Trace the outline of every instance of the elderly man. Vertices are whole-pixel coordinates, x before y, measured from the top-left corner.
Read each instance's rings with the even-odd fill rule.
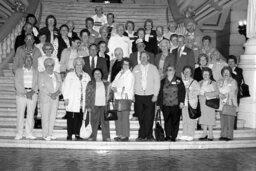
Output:
[[[130,54],[131,66],[133,68],[138,64],[142,63],[141,62],[141,58],[140,60],[141,53],[145,51],[146,43],[143,39],[137,39],[135,43],[136,43],[137,51]],[[149,63],[154,64],[154,54],[146,51],[148,53],[149,57]]]
[[[141,57],[141,64],[135,66],[133,70],[133,73],[135,77],[134,91],[135,95],[135,112],[138,117],[140,128],[139,127],[139,132],[137,140],[140,141],[145,141],[143,140],[152,141],[153,139],[152,130],[154,118],[155,108],[155,102],[156,102],[160,87],[160,78],[159,73],[156,67],[153,65],[149,63],[149,56],[146,52],[142,52]]]
[[[83,71],[90,75],[91,79],[92,77],[92,73],[93,69],[98,68],[100,68],[103,72],[103,79],[107,80],[108,76],[108,71],[107,64],[105,59],[100,57],[97,55],[98,51],[97,45],[95,44],[91,44],[89,48],[89,52],[90,56],[84,57],[83,57],[85,64],[83,68]]]
[[[34,113],[37,101],[38,83],[38,74],[37,70],[32,67],[33,61],[32,57],[29,55],[27,55],[24,60],[24,64],[23,67],[17,69],[15,73],[15,84],[16,94],[17,116],[17,132],[15,138],[17,140],[22,139],[23,133],[24,115],[26,107],[27,109],[27,115],[25,127],[26,134],[26,138],[29,139],[35,139],[37,138],[33,135],[34,117]]]
[[[59,99],[59,95],[61,91],[61,86],[62,84],[60,74],[57,74],[59,73],[52,71],[54,70],[54,66],[55,64],[53,59],[52,58],[48,58],[44,61],[45,71],[39,73],[39,81],[38,79],[39,84],[39,88],[40,94],[39,92],[40,102],[40,109],[42,116],[42,130],[43,138],[48,141],[52,139],[56,139],[57,138],[53,136],[53,130],[56,117]]]
[[[38,67],[38,59],[41,55],[42,56],[40,51],[34,44],[34,37],[32,33],[30,33],[25,36],[25,45],[23,45],[19,47],[18,48],[15,55],[14,60],[13,71],[16,72],[14,71],[18,68],[22,68],[24,64],[24,60],[25,56],[29,55],[32,56],[33,60],[33,67],[36,68]]]
[[[190,66],[194,69],[195,65],[195,60],[193,51],[190,48],[186,47],[185,41],[185,37],[183,35],[179,35],[178,38],[178,48],[174,49],[171,55],[172,55],[172,60],[173,58],[175,62],[176,72],[177,76],[180,77],[182,76],[182,71],[184,67],[185,66],[189,65]]]

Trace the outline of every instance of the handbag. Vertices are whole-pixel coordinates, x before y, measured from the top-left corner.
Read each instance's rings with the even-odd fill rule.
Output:
[[[226,103],[227,104],[224,104],[222,111],[222,113],[223,115],[236,116],[236,108],[238,107],[234,106],[233,102],[233,100],[231,105],[230,105]]]
[[[114,105],[113,101],[110,101],[109,103],[108,101],[107,108],[104,112],[104,120],[106,121],[117,120],[118,119],[117,114],[117,110],[114,109]],[[111,106],[112,103],[112,108]]]
[[[205,101],[206,106],[216,109],[219,109],[220,103],[220,99],[216,97],[217,98],[210,99],[206,99],[206,103]]]
[[[244,79],[243,77],[243,82],[240,86],[239,97],[241,98],[250,97],[249,88],[250,87],[246,84],[245,83]]]
[[[128,96],[126,92],[125,94],[125,98],[123,99],[116,99],[115,102],[115,109],[118,111],[130,111],[131,109],[131,101],[132,100],[128,99]],[[123,96],[124,88],[123,86],[123,92],[122,90],[121,96]]]
[[[190,118],[192,119],[196,119],[200,117],[201,115],[201,110],[200,108],[199,97],[198,100],[197,106],[194,110],[193,106],[192,108],[189,102],[189,95],[188,94],[190,93],[187,93],[188,103],[188,113]],[[190,84],[188,88],[190,87],[194,80],[190,83]]]
[[[155,118],[155,126],[154,130],[155,138],[156,141],[164,141],[164,130],[161,125],[162,125],[161,120],[161,116],[160,112],[161,114],[160,110],[157,110],[157,112]]]
[[[90,122],[89,123],[85,123],[88,122],[89,119],[90,121],[89,117],[89,116],[87,113],[86,120],[82,122],[82,125],[80,129],[80,137],[84,139],[90,138],[89,137],[92,133],[92,127]],[[87,118],[88,116],[88,119]]]

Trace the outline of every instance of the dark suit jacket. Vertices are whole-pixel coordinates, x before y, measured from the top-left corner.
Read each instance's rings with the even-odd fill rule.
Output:
[[[195,60],[193,51],[189,48],[185,47],[183,51],[183,53],[179,58],[178,53],[178,48],[173,50],[172,54],[176,65],[176,73],[178,77],[181,77],[181,73],[185,65],[186,67],[187,65],[191,66],[194,70],[195,66]]]
[[[107,64],[105,59],[101,57],[98,57],[97,61],[96,68],[100,68],[101,69],[103,73],[103,78],[101,78],[107,80],[108,76],[108,71]],[[91,79],[93,79],[92,72],[90,65],[90,60],[88,55],[87,57],[83,57],[85,64],[83,68],[83,71],[90,75]]]
[[[51,34],[48,28],[47,27],[43,27],[42,30],[41,28],[39,32],[42,33],[44,33],[46,36],[46,42],[50,42],[51,40]],[[59,30],[56,28],[54,28],[54,36],[53,41],[59,34]]]
[[[134,52],[132,53],[131,53],[129,58],[130,58],[131,63],[131,67],[134,68],[138,63],[137,59],[138,57],[138,52]],[[151,64],[154,64],[154,54],[153,54],[149,52],[146,53],[148,53],[150,58],[149,61]]]
[[[165,59],[163,69],[164,74],[165,74],[168,66],[170,65],[175,66],[175,62],[173,57],[170,52],[167,57]],[[157,54],[155,58],[155,63],[154,63],[157,68],[159,69],[159,64],[162,54],[162,53],[158,54]]]
[[[234,73],[233,71],[232,76],[237,82],[238,89],[238,93],[236,94],[238,94],[237,98],[238,102],[239,105],[240,101],[240,92],[239,94],[240,90],[240,86],[242,83],[244,78],[243,77],[243,70],[241,68],[237,67],[236,67],[234,71],[237,73]]]

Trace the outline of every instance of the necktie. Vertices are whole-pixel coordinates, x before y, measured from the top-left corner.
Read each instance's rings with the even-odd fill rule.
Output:
[[[181,57],[181,48],[178,48],[178,57]]]
[[[94,57],[92,57],[91,62],[91,70],[93,70],[95,66]]]

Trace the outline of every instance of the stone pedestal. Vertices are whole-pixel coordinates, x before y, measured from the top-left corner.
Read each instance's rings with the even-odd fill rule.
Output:
[[[240,119],[244,119],[246,121],[245,126],[248,127],[252,128],[256,128],[256,37],[252,37],[254,38],[251,38],[244,44],[245,48],[245,54],[240,56],[240,61],[239,65],[243,70],[243,74],[245,81],[249,86],[250,92],[251,97],[246,98],[242,98],[240,103],[239,110],[238,118]]]

